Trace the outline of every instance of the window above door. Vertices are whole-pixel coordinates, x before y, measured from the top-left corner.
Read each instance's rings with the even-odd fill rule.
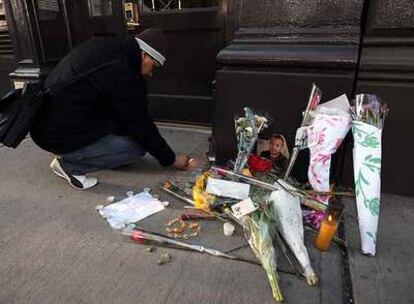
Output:
[[[90,17],[109,16],[113,15],[112,1],[110,0],[88,0],[89,13]]]
[[[206,7],[211,7],[218,6],[218,0],[142,0],[142,12],[156,11],[175,10],[188,9]]]

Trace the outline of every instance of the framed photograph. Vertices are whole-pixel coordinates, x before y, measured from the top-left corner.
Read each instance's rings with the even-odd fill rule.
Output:
[[[263,138],[258,140],[257,145],[257,155],[272,161],[273,167],[275,169],[282,175],[286,172],[289,162],[290,154],[285,136],[277,133],[273,133],[267,138]]]

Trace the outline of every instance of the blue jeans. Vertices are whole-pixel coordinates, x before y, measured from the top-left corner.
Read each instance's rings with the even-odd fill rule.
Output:
[[[83,175],[87,173],[108,169],[111,169],[125,165],[130,164],[135,162],[145,155],[146,152],[144,148],[137,143],[132,137],[112,135],[112,134],[101,138],[96,142],[73,152],[57,155],[60,164],[64,171],[72,175]]]

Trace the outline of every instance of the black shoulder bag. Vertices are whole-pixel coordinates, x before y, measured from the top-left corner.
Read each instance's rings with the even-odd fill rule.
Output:
[[[37,111],[42,104],[43,96],[43,92],[39,83],[27,82],[23,89],[13,90],[0,99],[0,142],[9,147],[16,148],[26,136],[30,130],[35,118]]]
[[[0,142],[9,147],[15,148],[20,144],[30,131],[36,118],[36,114],[46,98],[50,98],[50,90],[58,90],[70,85],[79,80],[105,67],[118,63],[118,60],[114,60],[93,68],[77,75],[70,79],[64,82],[52,85],[53,89],[51,88],[42,89],[41,84],[37,82],[27,82],[23,89],[19,89],[13,90],[0,99]]]

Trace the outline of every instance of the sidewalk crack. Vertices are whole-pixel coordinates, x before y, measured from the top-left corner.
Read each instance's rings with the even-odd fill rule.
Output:
[[[175,282],[170,288],[163,302],[163,304],[166,304],[170,295],[177,285],[179,281],[180,278],[184,272],[185,267],[186,266],[182,265],[180,272],[177,277],[176,276]]]

